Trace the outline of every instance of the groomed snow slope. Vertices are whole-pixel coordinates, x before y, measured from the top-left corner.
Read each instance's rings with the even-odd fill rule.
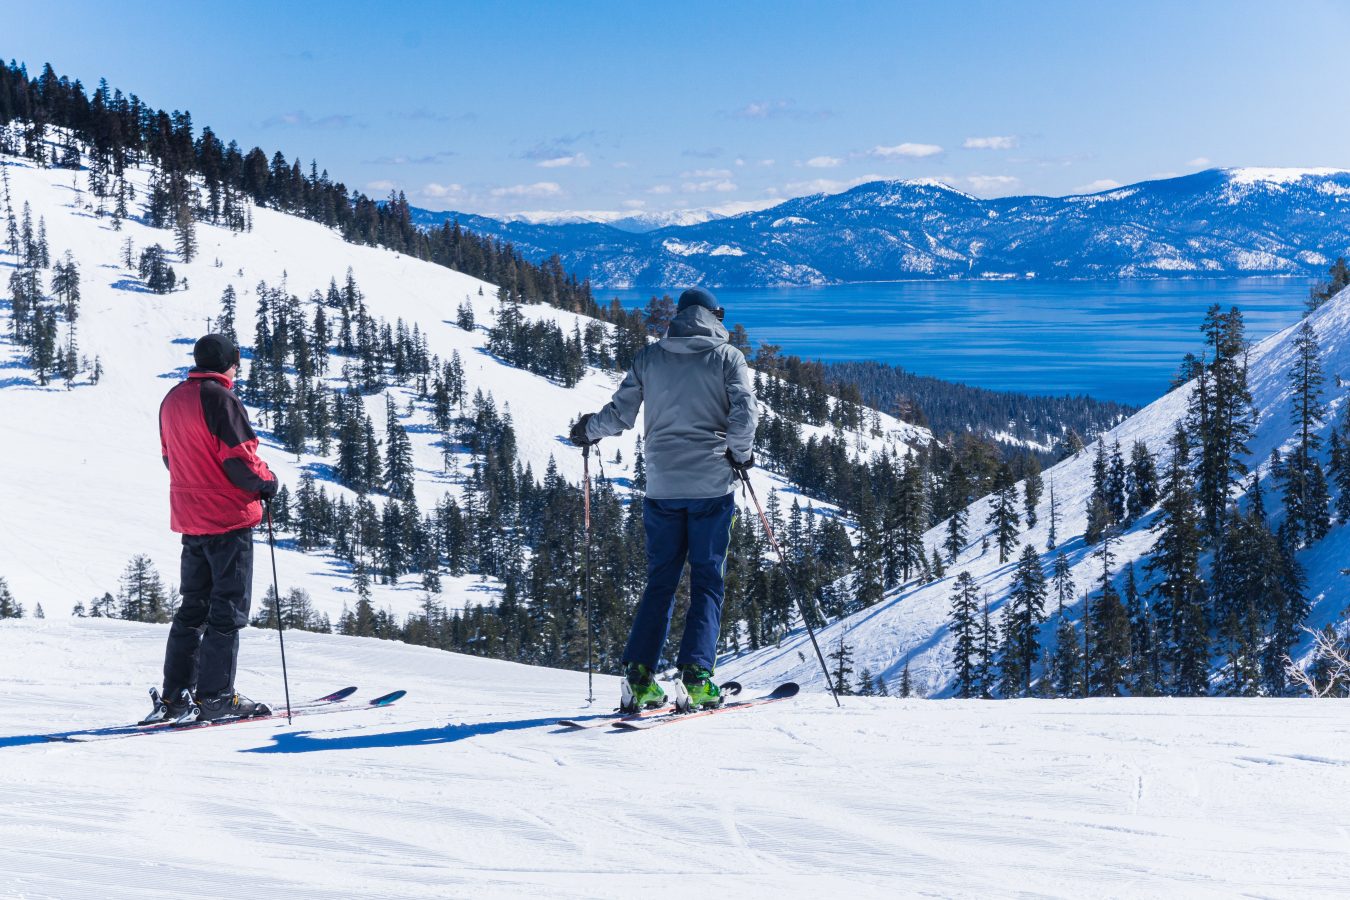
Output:
[[[159,457],[157,414],[162,395],[192,366],[191,344],[220,309],[220,295],[229,284],[238,292],[237,330],[243,343],[252,344],[260,280],[300,297],[311,320],[310,292],[342,282],[349,266],[373,317],[419,325],[431,350],[446,363],[457,350],[465,365],[468,397],[480,389],[513,415],[519,457],[541,478],[551,455],[564,478],[578,484],[583,474],[580,453],[565,440],[570,422],[581,412],[598,410],[609,399],[620,375],[594,369],[572,390],[488,356],[484,327],[494,321],[497,288],[478,279],[389,251],[346,243],[334,232],[318,224],[266,209],[253,209],[253,230],[239,233],[199,223],[198,254],[192,263],[171,262],[190,289],[165,295],[150,294],[121,262],[123,242],[130,237],[136,253],[156,242],[172,249],[174,233],[127,221],[120,233],[76,204],[70,171],[37,169],[27,161],[0,156],[8,171],[15,212],[31,203],[34,226],[44,216],[54,262],[69,249],[80,267],[82,298],[78,330],[81,354],[101,357],[105,372],[100,385],[36,387],[10,338],[8,307],[0,309],[0,574],[29,612],[40,602],[48,616],[66,616],[74,605],[117,589],[117,580],[132,555],[148,553],[168,584],[177,583],[178,547],[168,528],[168,479]],[[328,556],[280,549],[277,557],[282,592],[298,586],[309,592],[317,609],[336,619],[345,601],[354,604],[349,567]],[[424,403],[402,420],[414,446],[419,507],[425,514],[446,491],[460,497],[458,480],[443,471],[439,439]],[[311,468],[330,494],[352,494],[324,479],[324,459],[312,453],[297,461],[260,429],[262,456],[294,492],[304,468]],[[374,604],[402,616],[417,609],[424,595],[418,577],[409,575],[399,585],[374,585]],[[452,609],[493,599],[496,585],[471,577],[445,579],[441,602]],[[636,431],[601,443],[607,477],[631,480]],[[863,439],[864,452],[930,441],[928,431],[882,416],[885,437]],[[525,317],[555,319],[566,334],[591,320],[544,306],[525,306]],[[479,327],[468,333],[453,324],[457,307],[468,299]],[[384,435],[385,401],[379,394],[365,401],[381,440]],[[785,481],[756,470],[755,485],[762,498],[773,487],[791,494]],[[413,392],[396,388],[391,391],[403,415]],[[0,278],[7,279],[14,261],[0,248]],[[138,170],[128,174],[143,198],[147,174]],[[328,384],[340,388],[341,358],[335,358]],[[458,472],[468,473],[468,456],[460,455]],[[624,464],[609,463],[621,449]],[[254,598],[263,596],[261,573]]]
[[[166,628],[110,620],[0,621],[0,896],[21,898],[342,897],[993,897],[1344,897],[1347,767],[1342,704],[1321,701],[1149,700],[943,702],[848,698],[840,712],[822,695],[642,733],[557,733],[553,717],[584,714],[585,676],[455,655],[375,640],[295,633],[286,638],[294,697],[310,697],[348,683],[362,686],[361,697],[402,686],[410,696],[389,710],[85,744],[46,744],[36,735],[128,720],[141,712],[140,690],[157,675]],[[245,631],[240,686],[269,700],[281,693],[274,633]],[[596,687],[605,702],[618,691],[615,680],[601,677]]]
[[[909,663],[915,683],[928,695],[950,688],[952,640],[947,628],[953,582],[960,571],[969,571],[989,597],[995,625],[1010,589],[1021,546],[1031,542],[1041,552],[1042,565],[1048,572],[1055,554],[1045,552],[1049,529],[1051,485],[1059,506],[1058,547],[1067,555],[1080,596],[1095,587],[1101,565],[1083,539],[1096,443],[1043,473],[1045,489],[1038,511],[1038,526],[1020,532],[1020,543],[1005,563],[999,563],[995,542],[982,551],[981,536],[992,532],[987,522],[992,498],[979,499],[968,508],[969,544],[944,577],[926,585],[901,587],[875,606],[828,625],[818,636],[828,650],[842,640],[853,648],[855,673],[866,667],[892,682]],[[1294,357],[1295,325],[1257,343],[1249,355],[1249,385],[1259,417],[1247,464],[1260,469],[1266,491],[1276,490],[1267,480],[1269,452],[1278,446],[1286,454],[1296,441],[1288,376]],[[1332,424],[1342,422],[1350,389],[1350,292],[1347,288],[1310,316],[1320,344],[1328,415],[1320,432],[1323,438],[1322,463],[1327,468],[1327,436]],[[1335,524],[1327,537],[1298,555],[1307,575],[1306,593],[1314,606],[1306,624],[1314,628],[1342,619],[1350,602],[1350,580],[1339,572],[1350,563],[1350,525]],[[1127,459],[1134,441],[1144,441],[1158,459],[1160,473],[1171,454],[1166,444],[1186,412],[1192,384],[1161,397],[1104,436],[1108,452],[1117,439]],[[731,678],[750,671],[767,680],[789,679],[824,685],[805,633],[798,631],[778,647],[767,648],[728,663],[725,671]],[[1116,573],[1133,561],[1142,587],[1152,584],[1140,561],[1150,553],[1156,536],[1149,529],[1156,515],[1154,511],[1126,531],[1116,549]],[[946,541],[945,522],[924,536],[929,556]],[[1042,629],[1041,646],[1052,646],[1053,621]],[[1081,601],[1070,613],[1073,618],[1082,617]],[[1019,515],[1024,485],[1018,483]]]

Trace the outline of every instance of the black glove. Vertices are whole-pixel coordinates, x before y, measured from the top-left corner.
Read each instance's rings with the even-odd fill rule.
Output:
[[[570,442],[578,447],[584,447],[597,442],[589,439],[587,435],[587,426],[594,414],[588,413],[581,416],[577,422],[572,426],[569,436]]]
[[[276,495],[279,489],[279,484],[278,480],[274,479],[270,481],[264,482],[259,491],[260,498],[266,501],[272,500]]]
[[[726,448],[725,455],[729,463],[735,472],[742,477],[746,476],[749,470],[754,467],[754,460],[753,453],[743,462],[737,461],[730,448]]]

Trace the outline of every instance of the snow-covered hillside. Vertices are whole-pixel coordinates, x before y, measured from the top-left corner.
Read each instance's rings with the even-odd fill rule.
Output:
[[[947,576],[924,586],[907,586],[888,595],[882,603],[830,624],[820,635],[821,643],[832,647],[842,640],[855,649],[854,666],[894,680],[908,663],[916,683],[929,693],[938,693],[950,687],[952,641],[947,629],[953,583],[960,571],[969,571],[990,599],[995,618],[1010,591],[1017,553],[1000,565],[993,541],[982,551],[981,535],[991,533],[986,523],[993,499],[986,497],[969,506],[968,517],[972,539],[965,552],[947,568]],[[1046,491],[1038,508],[1038,525],[1020,532],[1021,544],[1035,544],[1048,571],[1054,555],[1045,552],[1050,520],[1050,486],[1059,505],[1058,545],[1072,565],[1073,578],[1081,594],[1093,585],[1101,569],[1083,539],[1096,444],[1043,472]],[[1287,377],[1293,363],[1295,325],[1256,344],[1249,353],[1249,384],[1259,419],[1247,463],[1267,476],[1270,451],[1278,447],[1286,453],[1297,437],[1291,421],[1292,392]],[[1350,578],[1340,573],[1350,562],[1350,524],[1333,525],[1329,535],[1298,555],[1307,575],[1306,594],[1313,606],[1306,624],[1314,629],[1342,618],[1350,604]],[[1347,288],[1310,316],[1320,344],[1328,413],[1321,432],[1324,442],[1332,424],[1343,420],[1350,397],[1350,292]],[[1179,421],[1184,420],[1193,383],[1167,394],[1104,435],[1108,449],[1117,439],[1127,452],[1135,441],[1142,441],[1165,462],[1167,442]],[[793,639],[734,661],[728,672],[752,672],[767,679],[784,678],[819,683],[821,677],[804,632]],[[1134,561],[1143,586],[1150,583],[1138,562],[1151,551],[1156,536],[1148,529],[1157,513],[1147,515],[1124,533],[1116,552],[1115,572]],[[946,539],[942,523],[925,536],[929,554]],[[1051,623],[1043,631],[1042,646],[1051,645]],[[1082,615],[1081,603],[1071,614],[1075,619]]]
[[[0,473],[0,574],[30,613],[39,602],[49,616],[66,616],[74,605],[116,589],[118,577],[133,554],[147,553],[168,582],[176,581],[178,549],[168,526],[167,476],[159,458],[157,415],[160,399],[192,363],[192,342],[220,312],[220,296],[228,285],[238,292],[237,330],[246,344],[252,339],[260,281],[304,299],[351,271],[373,316],[419,324],[430,351],[446,362],[455,351],[463,358],[469,397],[480,389],[513,415],[519,457],[541,477],[551,456],[573,484],[583,476],[581,454],[564,439],[570,422],[581,412],[598,410],[608,399],[620,376],[592,369],[573,390],[508,365],[487,354],[483,323],[493,321],[497,287],[439,266],[380,249],[350,244],[322,225],[262,208],[252,210],[253,230],[239,233],[199,223],[197,258],[172,264],[188,288],[165,295],[150,293],[123,263],[124,242],[130,240],[136,253],[155,242],[172,247],[173,233],[128,220],[120,232],[79,206],[75,183],[83,185],[88,173],[36,168],[25,160],[4,157],[14,208],[30,204],[35,229],[42,218],[54,260],[70,250],[82,276],[80,351],[105,369],[99,385],[37,387],[10,338],[8,309],[0,308]],[[349,568],[329,557],[283,549],[277,555],[282,592],[304,587],[320,610],[335,618],[345,602],[354,605]],[[414,445],[417,499],[423,510],[462,486],[445,468],[425,403],[403,420]],[[324,460],[313,454],[289,458],[265,432],[261,454],[293,491],[304,468],[324,476]],[[375,586],[375,604],[401,616],[417,608],[424,593],[411,575],[401,585]],[[883,416],[884,438],[859,437],[865,452],[929,441],[928,432]],[[632,478],[635,432],[602,443],[606,474],[613,479]],[[493,598],[495,586],[466,577],[446,580],[442,601],[451,609]],[[580,317],[545,306],[526,306],[526,318],[551,317],[569,334]],[[458,305],[471,303],[479,329],[465,332],[453,323]],[[756,470],[757,491],[786,488],[780,480]],[[374,394],[365,402],[376,422],[384,422],[384,397]],[[143,198],[148,175],[142,171],[128,175]],[[400,411],[406,410],[412,391],[392,389]],[[0,269],[12,272],[13,260],[0,250]],[[328,481],[329,493],[350,493]],[[622,451],[623,464],[612,464],[616,450]]]
[[[286,637],[293,697],[310,697],[352,683],[367,697],[397,686],[410,694],[391,709],[88,744],[46,743],[39,735],[123,721],[140,711],[141,689],[158,671],[165,627],[99,620],[0,621],[0,895],[19,898],[348,897],[410,898],[707,896],[714,897],[1328,897],[1344,895],[1344,715],[1335,702],[1199,699],[978,702],[848,698],[840,711],[823,695],[643,733],[558,733],[555,718],[583,714],[584,676],[361,638],[295,633]],[[250,629],[242,647],[240,686],[269,699],[281,694],[275,635]],[[596,688],[608,696],[616,682],[601,677]]]

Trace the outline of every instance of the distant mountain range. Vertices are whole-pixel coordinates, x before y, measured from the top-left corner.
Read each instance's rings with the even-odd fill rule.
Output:
[[[636,216],[607,223],[590,221],[558,223],[507,222],[466,213],[415,210],[417,223],[431,228],[453,219],[471,230],[509,241],[532,261],[558,254],[564,268],[602,288],[670,288],[695,282],[717,287],[758,287],[915,279],[964,278],[1097,279],[1321,274],[1335,257],[1350,252],[1350,171],[1330,169],[1229,168],[1140,183],[1098,193],[1057,198],[1034,196],[982,200],[930,179],[866,183],[843,193],[803,196],[760,211],[701,221],[674,223]]]

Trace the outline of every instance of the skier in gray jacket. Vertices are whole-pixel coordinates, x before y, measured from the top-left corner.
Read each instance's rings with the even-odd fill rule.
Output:
[[[722,695],[712,680],[725,588],[725,563],[735,516],[734,481],[754,464],[753,447],[758,415],[751,377],[743,354],[728,342],[729,335],[722,323],[723,311],[711,293],[695,287],[683,293],[665,337],[641,350],[612,399],[599,413],[583,415],[573,428],[570,441],[581,447],[632,428],[643,405],[648,488],[643,511],[648,566],[646,588],[636,613],[624,656],[626,672],[621,708],[630,711],[664,705],[667,696],[653,676],[669,629],[677,588],[687,558],[690,568],[690,606],[677,660],[681,678],[676,689],[676,706],[682,709],[721,705]]]

